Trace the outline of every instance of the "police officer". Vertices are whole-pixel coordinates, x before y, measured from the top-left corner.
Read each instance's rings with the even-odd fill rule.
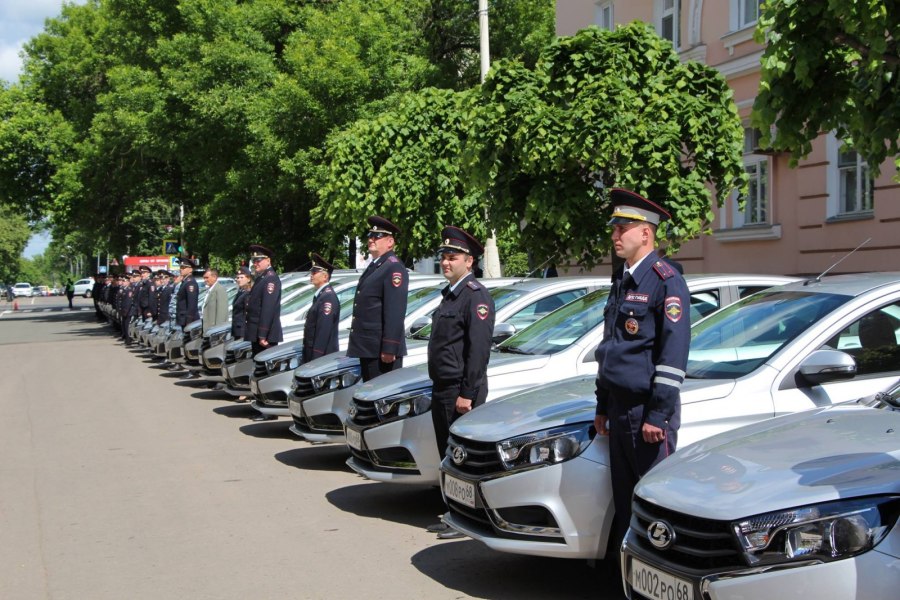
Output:
[[[122,305],[122,317],[121,321],[122,333],[122,338],[125,344],[129,345],[131,342],[129,329],[131,322],[135,315],[135,305],[137,288],[140,278],[140,272],[137,270],[132,270],[127,284],[124,289],[124,293]]]
[[[189,323],[199,319],[200,317],[198,306],[199,287],[193,276],[193,269],[197,266],[190,258],[182,258],[179,265],[182,281],[176,296],[176,304],[175,321],[177,325],[183,328]]]
[[[104,287],[104,275],[98,272],[94,277],[94,283],[91,292],[91,297],[94,305],[96,318],[99,321],[104,321],[101,309],[101,293]]]
[[[281,342],[283,338],[280,320],[281,288],[281,281],[271,264],[273,252],[262,245],[250,245],[251,260],[256,273],[256,278],[250,292],[246,312],[245,339],[252,343],[252,352],[254,356],[260,352]]]
[[[174,288],[170,281],[169,273],[164,270],[158,270],[156,274],[156,296],[155,300],[156,308],[156,315],[155,320],[157,324],[162,325],[168,322],[170,318],[169,307],[170,301]]]
[[[152,300],[155,295],[155,286],[151,278],[152,269],[149,266],[143,265],[139,268],[140,278],[139,285],[137,293],[136,314],[139,320],[144,320],[149,318],[153,319],[153,304]]]
[[[491,351],[495,312],[492,295],[474,278],[473,270],[476,259],[483,253],[484,247],[469,234],[460,228],[449,226],[442,230],[442,245],[438,251],[442,272],[449,284],[442,292],[443,298],[432,318],[432,331],[428,346],[428,373],[433,382],[432,407],[431,411],[439,455],[443,456],[447,446],[450,425],[458,418],[485,402],[488,391],[486,371]],[[428,527],[443,540],[463,536],[442,523]]]
[[[604,337],[596,352],[599,370],[596,386],[597,402],[595,428],[599,434],[609,436],[610,459],[615,515],[613,544],[619,544],[627,531],[631,514],[631,498],[634,486],[644,473],[675,450],[680,419],[680,388],[684,379],[690,339],[689,294],[684,278],[668,263],[658,258],[654,251],[657,227],[671,215],[660,205],[628,190],[612,189],[611,195],[614,211],[610,224],[616,254],[626,262],[615,274],[605,310]]]
[[[340,303],[336,294],[330,284],[331,276],[335,267],[313,252],[311,256],[310,280],[317,290],[314,297],[313,303],[307,314],[304,328],[302,361],[305,363],[330,353],[338,351],[338,324],[340,320]]]
[[[404,322],[407,304],[408,286],[408,274],[406,268],[393,252],[395,237],[401,230],[390,221],[378,216],[372,216],[367,220],[371,228],[367,235],[368,252],[373,259],[358,281],[354,304],[347,356],[360,358],[362,381],[368,381],[382,374],[402,367],[402,358],[406,353]]]
[[[238,269],[235,277],[238,288],[237,292],[233,300],[232,308],[231,335],[234,340],[243,339],[244,335],[246,320],[246,310],[249,299],[249,294],[253,281],[252,274],[249,268],[243,266]]]

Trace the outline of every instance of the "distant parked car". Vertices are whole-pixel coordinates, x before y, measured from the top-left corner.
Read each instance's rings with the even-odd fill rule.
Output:
[[[94,284],[94,278],[84,278],[86,279],[81,279],[75,282],[74,287],[75,295],[79,295],[85,298],[90,298],[92,293],[92,289]]]
[[[52,287],[49,292],[50,296],[57,296],[61,295],[61,290],[57,287]]]
[[[50,291],[48,286],[37,286],[33,288],[33,295],[38,296],[44,297],[50,295]]]
[[[15,284],[13,290],[16,297],[22,296],[23,297],[31,297],[35,294],[32,285],[29,283],[20,282]]]

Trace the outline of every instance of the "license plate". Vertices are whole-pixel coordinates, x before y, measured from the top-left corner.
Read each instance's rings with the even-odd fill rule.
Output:
[[[652,600],[693,600],[693,587],[690,582],[650,566],[636,559],[632,559],[630,577],[630,583],[633,589]]]
[[[255,395],[259,394],[259,391],[257,381],[251,377],[250,382],[250,388],[251,392]]]
[[[444,493],[447,497],[472,508],[476,507],[475,485],[472,483],[444,474]]]
[[[289,409],[292,415],[294,415],[298,417],[302,417],[303,415],[301,408],[301,403],[290,396],[289,401]]]
[[[363,450],[362,437],[362,433],[356,430],[349,428],[345,428],[345,435],[347,444],[351,447],[357,450]]]

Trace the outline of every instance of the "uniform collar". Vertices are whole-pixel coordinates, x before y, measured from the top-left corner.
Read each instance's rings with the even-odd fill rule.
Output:
[[[447,291],[448,294],[455,294],[456,290],[469,278],[472,277],[472,273],[469,272],[458,280],[455,284],[448,286]]]

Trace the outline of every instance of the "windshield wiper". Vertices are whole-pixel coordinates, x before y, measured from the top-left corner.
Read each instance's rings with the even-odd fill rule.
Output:
[[[895,408],[900,408],[900,399],[893,398],[891,394],[887,392],[879,392],[875,397],[876,402],[883,402]]]
[[[528,355],[532,355],[533,353],[523,350],[518,347],[508,346],[497,346],[496,349],[500,352],[507,352],[517,354]]]

